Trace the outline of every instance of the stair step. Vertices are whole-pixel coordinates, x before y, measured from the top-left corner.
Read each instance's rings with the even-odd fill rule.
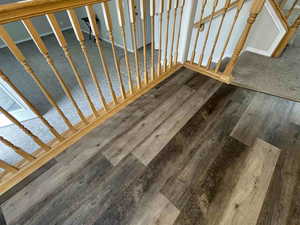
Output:
[[[155,157],[168,143],[193,116],[210,98],[221,86],[222,84],[214,80],[208,80],[205,84],[200,87],[198,91],[194,94],[176,111],[165,121],[161,124],[159,128],[154,131],[150,136],[133,151],[133,153],[143,164],[147,166]]]
[[[242,163],[240,168],[237,168],[240,174],[237,183],[231,193],[229,192],[231,196],[227,202],[227,204],[223,211],[222,215],[217,219],[219,223],[210,223],[208,224],[229,225],[235,224],[252,225],[256,225],[271,179],[278,159],[281,151],[277,148],[257,138],[254,146],[249,151],[244,162]]]
[[[272,58],[264,56],[249,52],[244,52],[239,58],[238,62],[235,67],[233,73],[233,84],[238,86],[243,87],[273,95],[289,99],[295,101],[300,101],[300,91],[299,93],[300,85],[299,67],[300,55],[300,48],[288,48],[280,58]]]

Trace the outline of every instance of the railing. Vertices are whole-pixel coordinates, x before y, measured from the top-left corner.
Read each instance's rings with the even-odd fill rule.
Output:
[[[14,90],[26,105],[47,129],[53,140],[46,142],[38,134],[34,132],[1,106],[0,112],[14,124],[15,128],[21,130],[36,143],[38,147],[33,153],[29,153],[21,146],[17,146],[1,133],[0,142],[20,156],[22,160],[15,164],[0,160],[1,175],[0,192],[3,193],[70,146],[90,131],[163,80],[181,68],[182,64],[178,63],[178,53],[181,24],[184,1],[174,0],[167,0],[167,7],[163,6],[163,1],[149,1],[141,0],[139,12],[135,10],[136,4],[135,0],[128,0],[126,6],[122,0],[112,0],[116,6],[118,26],[118,30],[121,36],[126,67],[123,72],[117,51],[114,33],[117,29],[113,25],[110,2],[106,0],[32,0],[0,6],[0,38],[5,42],[11,53],[23,68],[22,75],[31,77],[46,99],[57,113],[57,119],[62,119],[67,129],[61,132],[40,112],[38,107],[27,98],[16,84],[10,80],[11,73],[0,69],[0,77],[10,88]],[[67,112],[63,110],[51,93],[48,86],[44,84],[40,74],[36,73],[30,62],[20,47],[16,44],[4,25],[16,21],[21,21],[34,42],[40,53],[53,73],[42,76],[55,76],[57,82],[79,118],[79,122],[75,123],[71,121]],[[65,67],[71,68],[72,73],[90,110],[89,116],[83,112],[83,108],[79,105],[71,87],[66,81],[66,75],[59,70],[46,45],[40,34],[32,21],[37,16],[46,17],[64,56],[66,61]],[[95,45],[98,52],[94,57],[99,57],[100,66],[104,74],[104,79],[99,79],[100,75],[96,73],[95,66],[91,61],[91,55],[87,46],[86,39],[81,27],[76,10],[79,7],[84,7],[95,41]],[[83,55],[83,60],[80,64],[73,59],[72,50],[56,17],[56,12],[66,12],[79,46]],[[97,8],[102,7],[101,11],[110,43],[113,63],[109,68],[107,61],[110,60],[103,49],[103,43],[99,40],[100,32],[96,19],[95,3]],[[86,85],[80,70],[81,63],[86,65],[94,88],[97,94],[97,99],[91,97],[90,90]],[[142,51],[138,50],[137,29],[137,19],[141,20],[142,35]],[[128,49],[128,35],[125,31],[126,24],[130,26],[134,63],[129,59],[132,55]],[[179,19],[179,27],[174,22],[169,29],[170,14]],[[146,41],[146,31],[149,24],[151,32],[149,48]],[[107,91],[110,95],[109,102],[105,96],[103,83],[107,84]],[[155,24],[154,16],[159,16],[159,24]],[[118,86],[113,85],[112,77],[116,78]],[[167,27],[162,26],[163,19],[167,19]],[[146,14],[150,15],[150,24],[146,20]],[[129,10],[129,18],[125,19],[126,10]],[[154,35],[159,33],[157,42]],[[173,51],[167,51],[168,46]],[[167,42],[170,37],[171,43]],[[159,6],[154,6],[159,2]]]
[[[283,12],[284,17],[288,20],[291,16],[292,14],[296,12],[297,8],[297,4],[300,4],[300,1],[298,0],[277,0],[279,1],[275,1],[278,6]],[[291,25],[294,22],[290,22]]]
[[[300,25],[300,10],[299,6],[300,2],[299,0],[281,0],[275,1],[277,0],[271,0],[271,2],[278,13],[280,18],[281,18],[283,24],[285,24],[286,28],[287,31],[285,35],[282,39],[277,48],[273,53],[273,57],[280,57],[284,50],[295,35]]]
[[[0,146],[6,146],[7,150],[14,152],[23,159],[15,164],[0,159],[0,192],[3,193],[59,154],[82,137],[166,78],[184,66],[195,71],[226,83],[231,83],[232,71],[244,47],[255,19],[263,7],[265,0],[240,0],[232,1],[228,0],[198,1],[170,0],[49,0],[32,0],[0,6],[0,39],[4,41],[10,52],[15,57],[20,79],[29,76],[51,107],[51,112],[55,109],[55,119],[67,129],[58,129],[56,121],[51,120],[42,112],[37,104],[29,99],[20,85],[10,79],[13,75],[10,68],[5,71],[0,64],[0,77],[5,84],[16,93],[21,100],[47,130],[47,134],[51,139],[46,139],[38,132],[30,128],[4,108],[0,106],[0,115],[4,115],[13,125],[15,129],[21,131],[38,146],[33,152],[29,153],[23,146],[16,144],[16,140],[0,134]],[[5,24],[17,21],[21,23],[33,41],[40,54],[33,56],[43,61],[48,69],[46,74],[37,73],[31,59],[27,57],[21,46],[16,44]],[[61,54],[59,60],[66,62],[57,66],[57,58],[53,57],[51,52],[34,23],[38,16],[50,25],[51,32]],[[71,107],[66,110],[57,100],[55,90],[44,83],[45,79],[55,78],[55,84]],[[85,13],[95,40],[87,41],[78,15],[79,9]],[[57,18],[59,13],[63,13],[70,23],[70,28],[75,35],[72,40],[72,45],[61,27]],[[195,25],[190,23],[194,19],[194,13],[198,3],[200,19]],[[246,15],[241,13],[247,3],[251,3]],[[75,58],[73,48],[77,48],[76,54],[81,54],[81,58]],[[85,67],[89,78],[82,73],[82,67]],[[77,115],[77,123],[69,117]],[[74,83],[67,82],[70,77],[74,78]],[[117,39],[121,47],[121,51],[116,45]],[[75,86],[80,93],[73,93]],[[227,17],[232,19],[230,23],[226,22]],[[124,55],[123,64],[120,52]],[[101,29],[99,29],[98,16],[100,21]],[[83,103],[78,99],[81,94]],[[226,58],[230,58],[227,63],[224,62]],[[245,19],[244,24],[238,21]],[[88,78],[91,84],[85,83]],[[89,50],[93,45],[93,53]],[[103,37],[104,29],[107,36]],[[106,38],[108,43],[102,43]],[[194,39],[190,41],[191,35]],[[184,24],[189,21],[189,25]],[[238,28],[239,32],[234,31]]]
[[[241,12],[247,0],[239,0],[231,2],[230,0],[221,1],[217,0],[212,1],[204,0],[202,1],[198,1],[199,6],[198,6],[200,17],[199,21],[194,23],[194,31],[195,37],[190,44],[190,52],[189,57],[185,65],[189,68],[224,82],[230,83],[234,66],[237,62],[238,58],[244,47],[252,26],[255,21],[257,16],[261,11],[265,1],[261,0],[255,0],[251,1],[252,6],[246,18],[241,16]],[[236,48],[232,51],[229,50],[229,44],[235,35],[233,30],[239,28],[241,32],[239,33],[240,37],[238,41],[234,44],[230,45]],[[229,12],[234,13],[229,17],[233,18],[229,27],[224,25],[224,22]],[[237,22],[240,19],[245,19],[247,20],[244,26],[238,25]],[[229,57],[230,59],[225,66],[224,59]],[[214,22],[214,31],[212,31],[212,26]],[[205,13],[209,15],[205,17]]]

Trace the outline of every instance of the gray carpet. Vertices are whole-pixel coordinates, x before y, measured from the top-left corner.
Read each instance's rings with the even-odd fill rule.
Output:
[[[300,102],[300,43],[299,32],[293,45],[288,46],[288,47],[280,58],[271,58],[248,52],[243,53],[240,58],[233,72],[234,80],[234,84],[273,95]]]
[[[57,113],[48,102],[34,82],[19,63],[15,59],[7,48],[2,48],[0,52],[1,69],[36,107],[45,117],[60,133],[67,129],[62,120]],[[31,40],[18,45],[23,52],[31,66],[57,102],[60,107],[73,124],[77,123],[79,119],[73,107],[61,88],[50,68]],[[62,50],[55,39],[54,35],[50,35],[42,38],[49,50],[50,55],[54,60],[54,62],[68,86],[72,89],[72,93],[82,111],[86,116],[91,114],[88,104],[82,93],[71,69],[65,58]],[[78,65],[81,76],[97,109],[101,108],[98,96],[96,90],[85,62],[79,45],[72,30],[63,32],[66,38],[72,55],[75,62]],[[0,135],[4,137],[31,153],[39,147],[34,142],[14,125],[4,127],[0,128]],[[90,58],[101,85],[104,94],[107,101],[110,102],[111,98],[107,83],[105,79],[98,52],[94,41],[87,39],[86,44],[89,52]],[[117,77],[110,44],[102,41],[103,48],[107,64],[110,71],[113,87],[117,94],[120,95],[119,84]],[[46,143],[54,138],[48,131],[46,127],[37,119],[23,122],[23,124],[42,139]],[[4,160],[10,163],[15,163],[21,159],[18,155],[6,147],[0,144],[0,159]],[[117,54],[120,61],[122,74],[126,90],[128,90],[128,82],[123,49],[117,48]],[[133,78],[135,83],[135,70],[133,54],[130,54],[130,59]],[[141,69],[143,69],[142,62],[142,55],[140,54]]]

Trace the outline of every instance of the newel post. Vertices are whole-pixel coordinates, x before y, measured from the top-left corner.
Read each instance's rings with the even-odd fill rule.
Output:
[[[258,15],[261,11],[264,5],[265,1],[266,0],[254,0],[253,3],[245,28],[236,46],[231,59],[226,68],[224,72],[225,75],[231,76],[233,69],[235,65],[236,64],[241,52],[243,49],[249,35],[251,29]]]

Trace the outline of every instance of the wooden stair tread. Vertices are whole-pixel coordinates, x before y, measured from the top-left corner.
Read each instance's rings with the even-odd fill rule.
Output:
[[[290,48],[279,58],[272,58],[260,55],[247,51],[242,54],[239,58],[238,62],[235,67],[233,73],[233,84],[242,87],[284,98],[291,100],[300,102],[299,85],[300,81],[299,72],[300,48]]]
[[[256,225],[275,169],[276,164],[280,154],[281,150],[260,139],[257,139],[252,147],[237,149],[232,148],[238,143],[234,142],[229,144],[215,160],[207,172],[204,178],[200,178],[195,184],[191,186],[191,193],[186,205],[182,209],[180,214],[174,225],[189,225],[196,221],[202,225]]]
[[[231,225],[235,224],[252,225],[256,225],[270,182],[278,159],[280,154],[280,150],[273,146],[259,139],[257,139],[254,145],[250,150],[240,170],[240,177],[235,187],[232,191],[232,193],[224,212],[219,221],[218,225]],[[214,222],[209,224],[215,224]]]

